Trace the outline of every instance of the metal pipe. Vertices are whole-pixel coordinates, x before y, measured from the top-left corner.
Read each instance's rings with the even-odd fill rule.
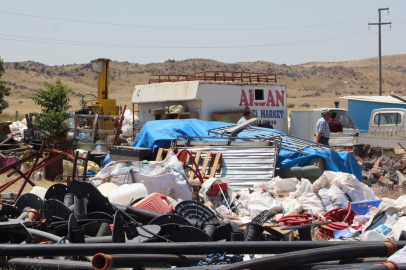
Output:
[[[364,242],[360,242],[360,244],[330,247],[311,249],[264,257],[234,264],[221,266],[215,269],[239,270],[248,269],[265,270],[272,266],[272,269],[278,269],[301,265],[309,263],[315,263],[325,261],[335,260],[343,258],[377,257],[387,257],[393,254],[397,249],[396,245],[392,242],[387,242],[372,244],[368,244]]]
[[[93,270],[92,264],[90,262],[74,261],[64,260],[44,259],[22,258],[16,258],[8,260],[7,265],[10,269],[17,270],[35,269],[48,270],[52,270],[56,269],[63,270]]]
[[[182,255],[154,254],[123,254],[111,255],[99,253],[93,257],[92,261],[92,265],[95,270],[106,270],[112,268],[123,268],[130,267],[135,268],[144,267],[155,267],[160,268],[172,266],[190,266],[198,263],[207,257],[204,255],[190,255],[186,256]]]
[[[391,91],[390,96],[399,100],[406,103],[406,99],[405,98],[400,96],[393,92],[392,93]]]
[[[339,246],[355,245],[359,245],[360,242],[350,241],[318,241],[276,242],[256,241],[246,242],[210,242],[156,243],[150,243],[128,244],[119,243],[113,244],[109,243],[103,244],[69,244],[47,245],[36,245],[34,249],[30,244],[21,245],[17,244],[0,244],[0,256],[92,256],[97,253],[116,254],[182,254],[186,255],[193,254],[227,253],[232,254],[278,254],[302,250],[327,247],[331,248]],[[375,241],[362,241],[363,245],[373,244],[379,245],[383,242]],[[396,244],[399,249],[406,245],[406,241],[397,241]]]

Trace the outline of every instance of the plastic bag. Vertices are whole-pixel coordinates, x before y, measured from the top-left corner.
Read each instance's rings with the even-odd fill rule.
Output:
[[[397,264],[402,264],[406,263],[406,246],[401,249],[393,254],[393,255],[389,257],[387,261],[389,261],[393,262]]]
[[[300,197],[298,198],[298,202],[303,205],[303,210],[307,212],[310,212],[310,209],[313,213],[314,214],[319,213],[323,213],[325,212],[321,199],[314,193],[305,193]]]
[[[189,185],[188,181],[184,172],[183,167],[181,163],[173,152],[169,152],[165,160],[161,161],[150,162],[147,167],[149,171],[138,172],[134,174],[135,181],[139,183],[143,183],[146,187],[149,193],[155,192],[171,197],[176,200],[180,199],[183,200],[192,200],[192,194]]]
[[[297,199],[291,198],[287,198],[285,199],[280,201],[282,205],[283,211],[283,213],[287,214],[293,212],[301,213],[303,211],[303,207],[302,204],[299,203]]]
[[[275,194],[280,195],[291,192],[296,190],[296,186],[299,181],[295,178],[287,178],[283,179],[279,177],[275,177],[277,178],[274,178],[270,181],[273,186],[273,192],[274,190]]]
[[[311,182],[308,179],[302,178],[300,182],[296,185],[296,191],[292,192],[289,193],[289,197],[298,198],[304,194],[307,193],[313,193],[313,186]]]
[[[332,185],[331,187],[326,187],[319,190],[318,194],[321,198],[324,207],[326,211],[341,207],[347,207],[349,201],[345,193],[336,186]]]
[[[359,181],[354,175],[350,174],[346,174],[346,177],[340,181],[340,189],[346,193],[353,202],[356,201],[373,200],[377,199],[373,191],[367,186]]]
[[[272,197],[269,193],[264,193],[260,194],[259,192],[253,192],[255,193],[251,194],[251,198],[247,205],[248,211],[249,209],[250,216],[253,220],[257,215],[266,210],[270,211],[269,212],[269,216],[274,215],[281,211],[282,209],[282,205]]]

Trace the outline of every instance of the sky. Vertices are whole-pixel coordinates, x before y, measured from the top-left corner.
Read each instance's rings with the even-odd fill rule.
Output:
[[[389,13],[382,11],[382,22],[392,22],[391,28],[387,25],[382,26],[382,55],[404,54],[406,50],[406,1],[370,0],[343,0],[339,1],[291,0],[280,1],[266,0],[226,0],[184,1],[158,0],[139,1],[135,0],[94,1],[72,0],[67,1],[43,0],[34,1],[2,0],[0,7],[0,56],[5,62],[25,61],[29,60],[51,65],[87,63],[96,58],[109,58],[116,61],[125,61],[142,64],[194,58],[204,58],[228,63],[262,61],[291,65],[317,61],[344,61],[378,57],[378,26],[368,27],[368,23],[378,22],[378,8],[390,8]]]

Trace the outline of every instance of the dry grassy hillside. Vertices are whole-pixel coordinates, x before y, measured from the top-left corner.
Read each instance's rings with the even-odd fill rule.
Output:
[[[366,59],[340,62],[315,62],[296,65],[280,65],[264,61],[236,63],[230,64],[204,59],[192,59],[181,61],[168,60],[163,63],[154,63],[142,65],[134,63],[112,61],[110,69],[110,98],[117,99],[119,105],[129,104],[135,84],[147,84],[150,74],[185,74],[214,70],[277,73],[279,82],[287,83],[288,103],[289,109],[300,110],[307,110],[312,108],[333,106],[333,102],[343,95],[376,95],[378,91],[377,72],[377,58]],[[5,111],[12,114],[17,110],[21,113],[40,111],[29,98],[35,90],[43,86],[43,81],[55,82],[58,78],[65,84],[72,88],[74,92],[71,102],[73,109],[79,109],[83,94],[97,94],[97,65],[96,60],[86,64],[79,64],[56,66],[48,66],[37,62],[28,61],[24,62],[8,62],[4,64],[6,70],[3,79],[7,81],[12,90],[11,96],[7,98],[11,107]],[[406,70],[406,55],[383,56],[383,87],[384,95],[392,91],[402,94],[406,89],[406,82],[404,78]],[[341,107],[347,107],[346,101],[341,99]]]

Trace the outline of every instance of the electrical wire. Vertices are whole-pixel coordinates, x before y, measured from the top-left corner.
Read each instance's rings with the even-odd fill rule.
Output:
[[[387,15],[390,17],[404,24],[406,24],[406,22],[405,22],[390,15]]]
[[[343,24],[373,19],[374,17],[348,21],[332,23],[325,24],[311,25],[303,26],[281,27],[276,27],[254,28],[196,28],[180,27],[158,26],[142,25],[130,24],[112,23],[92,21],[58,18],[54,17],[34,15],[2,11],[0,13],[5,14],[30,17],[45,19],[74,22],[85,23],[90,24],[109,25],[113,26],[134,27],[141,28],[158,29],[181,30],[187,30],[210,31],[248,31],[271,30],[276,30],[295,29],[315,27],[319,27],[333,25]]]
[[[33,37],[15,36],[14,37],[29,39],[36,39],[34,40],[27,40],[8,38],[0,38],[0,40],[4,40],[24,42],[35,43],[40,43],[62,45],[68,45],[94,47],[109,47],[132,48],[139,48],[162,49],[218,49],[241,48],[247,48],[270,47],[283,46],[290,45],[305,44],[321,42],[338,40],[357,37],[368,35],[371,34],[367,31],[361,31],[348,34],[340,35],[317,39],[279,43],[268,44],[252,45],[221,46],[168,46],[146,45],[139,45],[117,44],[95,43],[84,42],[78,41],[58,40],[52,39],[46,39]],[[0,34],[0,36],[14,36],[10,35]]]

